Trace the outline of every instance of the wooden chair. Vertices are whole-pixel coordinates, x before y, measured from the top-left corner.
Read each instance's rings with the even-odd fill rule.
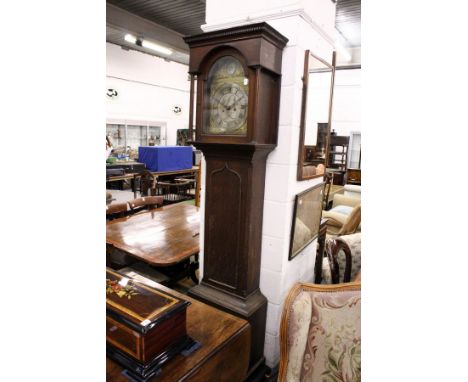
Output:
[[[126,203],[115,203],[106,206],[106,219],[108,220],[112,220],[118,218],[124,217],[127,213],[129,209],[128,208],[128,204]]]
[[[133,214],[139,212],[143,210],[149,210],[160,207],[163,205],[163,197],[161,196],[147,196],[139,198],[133,200],[128,203],[130,207],[132,215]]]
[[[327,259],[328,261],[323,264],[323,281],[326,283],[331,283],[336,284],[349,282],[355,279],[361,268],[361,233],[356,233],[356,234],[334,237],[327,240],[326,245]]]
[[[190,189],[193,188],[193,182],[189,180],[183,179],[176,180],[172,181],[158,181],[156,185],[156,195],[163,196],[165,204],[170,204],[194,198],[193,195],[190,195]]]
[[[361,284],[357,282],[348,284],[328,285],[320,285],[305,283],[297,283],[290,291],[285,301],[282,316],[280,328],[280,360],[278,382],[321,381],[361,381],[361,371]]]
[[[152,196],[156,195],[156,185],[157,179],[148,169],[134,175],[133,181],[134,191],[134,195],[136,199],[137,191],[139,191],[141,196]],[[140,185],[137,187],[138,183]]]

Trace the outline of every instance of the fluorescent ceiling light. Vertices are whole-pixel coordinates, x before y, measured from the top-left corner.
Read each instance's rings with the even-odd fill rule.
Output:
[[[145,48],[159,52],[167,55],[171,55],[173,52],[172,50],[164,47],[155,43],[145,40],[142,41],[142,46]]]
[[[130,34],[126,34],[124,37],[124,40],[130,43],[131,43],[135,44],[137,40],[138,39],[134,36]]]

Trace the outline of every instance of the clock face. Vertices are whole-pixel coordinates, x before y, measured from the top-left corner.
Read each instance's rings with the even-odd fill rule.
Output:
[[[206,83],[205,94],[204,123],[204,133],[218,135],[238,135],[245,136],[247,132],[248,89],[248,80],[245,76],[244,70],[242,65],[238,60],[231,56],[225,56],[216,61],[210,70]]]

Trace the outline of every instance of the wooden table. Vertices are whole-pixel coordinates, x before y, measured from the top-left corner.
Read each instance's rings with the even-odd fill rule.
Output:
[[[109,221],[106,228],[106,242],[121,251],[153,266],[165,267],[177,264],[189,258],[199,252],[199,229],[200,221],[199,208],[192,205],[177,203],[147,212]]]
[[[250,343],[250,325],[244,320],[216,309],[159,284],[159,288],[177,297],[190,301],[191,305],[187,309],[187,332],[190,337],[201,344],[200,348],[188,356],[178,355],[163,366],[160,374],[151,379],[151,382],[174,382],[179,381],[202,382],[212,381],[221,382],[240,382],[244,380],[248,367]],[[111,359],[106,358],[106,380],[110,382],[125,382],[129,380],[122,374],[123,368]]]

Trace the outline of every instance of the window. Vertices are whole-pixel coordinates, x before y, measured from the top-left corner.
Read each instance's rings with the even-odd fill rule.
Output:
[[[116,151],[125,151],[128,146],[133,151],[138,151],[138,147],[143,146],[153,146],[166,145],[166,139],[163,137],[164,127],[157,125],[153,122],[144,122],[125,121],[117,123],[106,123],[106,134],[110,139],[114,149],[120,149]]]
[[[360,169],[361,155],[361,132],[350,132],[350,141],[348,157],[349,155],[349,161],[348,168],[356,169]]]

